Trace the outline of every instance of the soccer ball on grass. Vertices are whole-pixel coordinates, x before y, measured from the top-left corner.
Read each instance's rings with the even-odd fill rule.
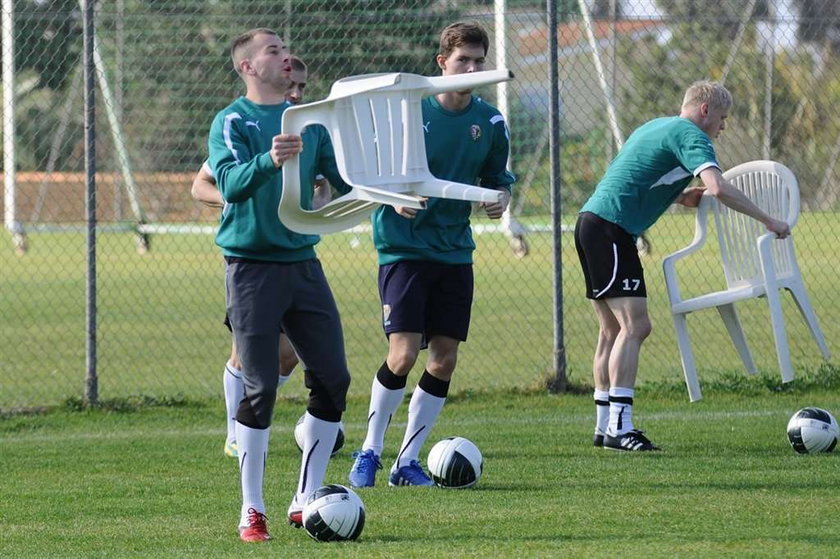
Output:
[[[302,522],[307,533],[314,539],[320,541],[337,541],[356,540],[361,533],[365,523],[365,507],[358,495],[350,489],[341,485],[333,484],[318,488],[308,498],[302,512]]]
[[[438,442],[431,448],[427,460],[428,468],[432,478],[438,486],[446,488],[468,488],[473,486],[477,483],[483,472],[483,459],[481,453],[474,443],[464,437],[449,437]]]
[[[831,413],[823,409],[814,407],[806,407],[796,412],[791,418],[787,426],[787,435],[791,445],[796,452],[805,454],[806,453],[831,452],[836,446],[838,439],[838,423]]]

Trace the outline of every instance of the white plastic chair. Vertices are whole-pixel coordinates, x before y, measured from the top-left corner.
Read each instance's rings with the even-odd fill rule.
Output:
[[[780,288],[790,291],[824,358],[828,359],[830,354],[802,281],[794,250],[793,235],[781,240],[767,231],[763,224],[720,203],[710,195],[704,195],[697,209],[695,235],[690,245],[666,257],[662,263],[686,382],[691,402],[702,397],[687,328],[686,316],[691,312],[712,307],[718,310],[748,373],[755,374],[757,369],[749,349],[735,306],[735,301],[764,296],[768,303],[779,365],[783,382],[791,382],[794,377],[779,295]],[[766,212],[788,223],[792,231],[798,219],[800,207],[798,183],[790,169],[775,161],[752,161],[737,166],[725,172],[724,177]],[[681,297],[675,265],[678,261],[702,248],[707,238],[707,214],[711,210],[714,217],[727,289],[687,299]]]
[[[282,129],[284,133],[300,134],[307,125],[320,124],[326,127],[331,137],[340,174],[352,190],[315,211],[301,208],[300,178],[298,157],[291,158],[283,164],[283,190],[277,216],[289,229],[302,233],[329,233],[348,229],[363,221],[380,204],[400,205],[419,209],[425,207],[425,197],[440,197],[476,202],[496,202],[500,200],[501,191],[437,179],[430,173],[426,156],[421,107],[421,101],[424,97],[442,92],[467,89],[512,79],[512,73],[503,69],[447,76],[430,77],[404,73],[375,74],[347,77],[335,82],[328,97],[321,101],[289,108],[282,115]]]

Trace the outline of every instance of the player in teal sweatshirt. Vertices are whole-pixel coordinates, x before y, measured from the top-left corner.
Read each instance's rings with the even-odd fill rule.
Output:
[[[347,368],[339,312],[313,246],[319,241],[318,235],[302,235],[286,229],[276,215],[283,187],[281,167],[290,157],[299,157],[305,205],[310,203],[316,174],[321,173],[339,190],[347,189],[337,170],[332,146],[323,127],[308,127],[301,136],[281,134],[281,115],[289,107],[284,95],[290,83],[291,67],[285,44],[272,30],[260,28],[236,37],[230,49],[234,67],[246,84],[246,94],[218,113],[213,122],[208,142],[210,166],[226,205],[216,240],[226,258],[227,309],[240,358],[245,394],[237,410],[235,428],[239,454],[242,500],[239,528],[242,541],[261,541],[269,539],[263,497],[263,477],[278,380],[277,361],[279,335],[282,327],[305,366],[304,376],[310,395],[303,425],[305,438],[298,486],[288,510],[289,522],[300,527],[304,500],[322,484],[343,411],[350,378]]]
[[[389,485],[434,485],[419,462],[419,453],[443,407],[457,359],[459,343],[467,339],[473,294],[472,252],[475,248],[470,227],[471,202],[432,198],[424,210],[381,206],[373,215],[373,235],[379,262],[379,281],[383,326],[389,341],[388,356],[373,379],[366,437],[350,472],[349,481],[353,487],[374,486],[376,470],[381,469],[380,457],[386,430],[403,397],[408,375],[424,346],[429,350],[426,366],[411,399],[404,438],[389,477]],[[514,177],[507,170],[509,139],[505,122],[499,111],[468,91],[446,92],[423,100],[422,109],[429,169],[436,177],[503,191],[503,202],[485,205],[484,209],[489,217],[499,219],[507,206]],[[483,70],[489,44],[487,33],[477,24],[459,22],[446,27],[441,34],[437,62],[444,76]]]

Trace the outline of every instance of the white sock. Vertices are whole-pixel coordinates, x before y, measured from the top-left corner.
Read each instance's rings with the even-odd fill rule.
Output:
[[[304,443],[302,452],[299,482],[295,498],[296,504],[303,505],[310,494],[316,489],[323,485],[324,478],[339,428],[340,422],[330,422],[319,419],[306,412],[303,423],[304,435]]]
[[[225,403],[227,419],[227,442],[236,442],[235,428],[234,428],[236,412],[241,401],[244,396],[244,384],[240,370],[233,367],[230,361],[227,361],[223,375],[223,382]]]
[[[407,427],[398,457],[394,469],[407,465],[412,460],[418,460],[420,451],[437,419],[447,398],[436,397],[426,392],[418,386],[414,391],[409,406]]]
[[[404,388],[394,390],[386,388],[375,377],[372,384],[366,437],[362,446],[362,450],[373,450],[375,455],[380,456],[384,445],[384,436],[393,416],[403,399],[405,390]]]
[[[278,382],[277,386],[278,390],[288,381],[291,375],[291,374],[284,376],[280,375],[278,378]]]
[[[615,436],[622,435],[634,429],[632,419],[634,389],[630,388],[614,387],[610,387],[609,394],[610,405],[608,433],[611,436]]]
[[[268,447],[269,433],[270,429],[254,429],[237,422],[235,426],[239,455],[242,496],[242,502],[240,526],[247,526],[247,510],[253,508],[259,512],[265,514],[265,505],[263,499],[263,481]]]
[[[603,435],[607,432],[610,414],[609,393],[610,392],[601,390],[595,389],[593,395],[596,406],[596,420],[595,435],[599,434]]]

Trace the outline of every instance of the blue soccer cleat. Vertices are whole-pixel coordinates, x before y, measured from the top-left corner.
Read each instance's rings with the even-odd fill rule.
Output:
[[[356,459],[349,474],[349,482],[352,488],[374,487],[375,483],[375,478],[377,470],[381,470],[383,467],[378,456],[371,450],[354,452],[352,456]]]
[[[413,460],[407,465],[391,471],[389,481],[389,486],[433,486],[435,485],[431,478],[428,476],[420,464],[418,460]]]

